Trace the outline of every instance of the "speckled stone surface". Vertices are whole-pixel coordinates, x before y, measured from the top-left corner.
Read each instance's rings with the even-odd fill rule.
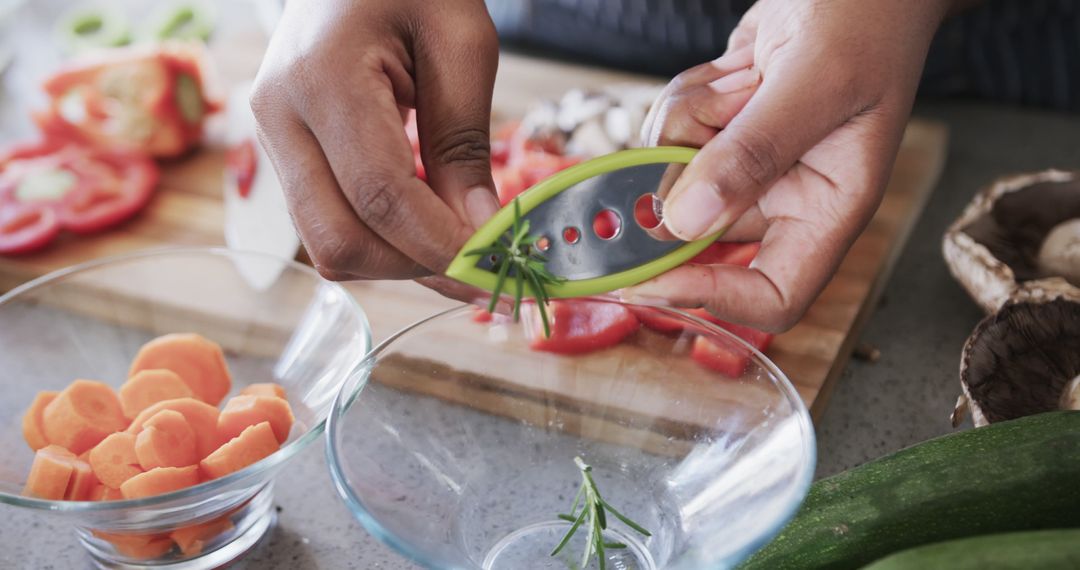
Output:
[[[917,114],[946,121],[951,127],[951,145],[945,173],[903,254],[881,302],[863,334],[863,340],[882,350],[878,363],[853,362],[844,374],[819,425],[819,476],[831,474],[900,448],[951,431],[947,418],[956,397],[958,357],[963,342],[981,314],[948,274],[939,252],[942,233],[976,190],[1000,175],[1049,167],[1080,168],[1080,118],[956,102],[919,104]],[[321,445],[312,445],[290,464],[280,477],[275,490],[279,521],[268,536],[234,569],[402,569],[414,567],[366,534],[333,492]],[[68,528],[58,520],[0,506],[0,569],[86,569],[91,565]]]

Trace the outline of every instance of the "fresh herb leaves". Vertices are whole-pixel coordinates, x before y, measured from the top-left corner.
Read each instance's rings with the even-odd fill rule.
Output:
[[[493,314],[508,279],[514,279],[514,292],[513,317],[516,322],[520,317],[520,309],[524,296],[526,282],[533,293],[542,321],[545,337],[550,337],[550,325],[546,307],[549,299],[546,287],[566,280],[553,274],[544,267],[547,259],[541,252],[537,245],[542,236],[529,235],[530,221],[521,217],[520,205],[516,197],[513,202],[514,216],[512,228],[491,246],[469,250],[465,255],[490,256],[492,260],[492,269],[497,275],[496,284],[487,310]]]
[[[586,567],[591,557],[596,554],[600,570],[605,570],[606,562],[605,549],[615,549],[626,548],[626,544],[620,543],[604,542],[603,532],[607,527],[606,513],[609,513],[637,532],[647,537],[652,536],[650,532],[609,505],[600,495],[591,473],[592,468],[579,457],[575,457],[574,461],[582,473],[582,484],[572,504],[569,514],[559,514],[558,518],[571,523],[571,527],[551,553],[551,557],[557,555],[569,542],[572,537],[582,526],[586,526],[588,534],[581,564],[582,568]],[[580,505],[581,511],[577,513]]]

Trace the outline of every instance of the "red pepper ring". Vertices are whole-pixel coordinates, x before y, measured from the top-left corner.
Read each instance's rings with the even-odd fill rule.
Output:
[[[50,206],[43,204],[8,204],[0,208],[0,254],[19,254],[38,250],[53,241],[60,232],[61,227],[57,214]]]
[[[87,234],[102,231],[129,219],[148,203],[159,178],[159,171],[155,163],[145,156],[115,153],[99,153],[87,164],[74,163],[73,169],[80,170],[96,163],[103,163],[112,171],[105,175],[97,174],[96,183],[79,188],[63,200],[56,210],[61,227],[77,234]]]

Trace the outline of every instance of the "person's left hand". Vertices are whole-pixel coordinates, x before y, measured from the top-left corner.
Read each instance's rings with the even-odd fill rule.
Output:
[[[670,84],[652,110],[644,132],[647,143],[703,147],[663,200],[664,227],[680,240],[696,240],[726,229],[723,240],[762,241],[762,248],[749,268],[727,265],[685,265],[620,293],[629,302],[705,308],[722,319],[768,331],[782,331],[794,326],[828,282],[853,242],[870,220],[881,199],[901,139],[930,41],[952,0],[875,0],[759,0],[740,22],[723,57],[684,72]]]

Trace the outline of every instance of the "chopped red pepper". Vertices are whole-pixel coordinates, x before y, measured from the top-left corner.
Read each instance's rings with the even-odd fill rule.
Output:
[[[158,167],[147,155],[133,153],[100,151],[74,144],[51,140],[42,143],[21,145],[13,148],[0,157],[0,216],[4,221],[2,231],[5,235],[0,246],[0,253],[23,253],[44,247],[63,229],[78,233],[92,233],[111,227],[129,218],[144,207],[151,197],[158,178]]]
[[[111,50],[73,63],[47,79],[43,86],[50,99],[49,108],[34,115],[46,137],[81,142],[94,147],[145,152],[157,157],[177,156],[192,148],[201,138],[205,117],[217,110],[218,105],[207,98],[200,54],[194,46],[169,45],[154,48],[136,47]]]
[[[535,350],[564,354],[581,354],[616,345],[638,329],[640,324],[638,320],[628,308],[619,304],[568,300],[554,300],[548,306],[551,336],[545,338],[538,313],[533,320],[535,325],[530,346]],[[534,305],[531,310],[537,311]]]
[[[730,378],[739,378],[744,374],[750,359],[750,353],[745,348],[737,346],[733,343],[726,343],[722,344],[712,341],[705,337],[697,336],[694,340],[691,350],[691,357],[694,361],[707,368],[718,372]]]
[[[225,167],[227,175],[231,177],[236,185],[237,191],[241,198],[247,198],[251,192],[257,166],[257,157],[254,140],[246,139],[227,150]]]

